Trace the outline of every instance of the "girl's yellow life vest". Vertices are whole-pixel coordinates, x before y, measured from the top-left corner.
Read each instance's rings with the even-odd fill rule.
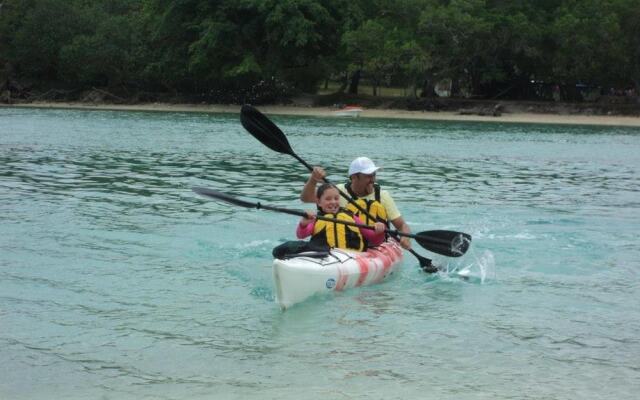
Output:
[[[337,248],[361,251],[365,251],[365,242],[359,228],[329,221],[320,220],[316,220],[311,238],[311,242],[328,246],[332,248]],[[351,222],[355,222],[353,215],[350,211],[345,210],[341,208],[337,214],[325,213],[320,212],[317,214],[327,217]]]

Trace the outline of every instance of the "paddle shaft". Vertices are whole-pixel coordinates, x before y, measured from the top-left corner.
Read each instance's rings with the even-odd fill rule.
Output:
[[[412,249],[406,249],[418,259],[423,270],[428,273],[433,273],[438,272],[439,269],[431,264],[431,259],[425,257],[419,254]],[[307,217],[307,213],[295,210],[274,207],[272,206],[264,205],[259,202],[255,204],[255,208],[281,212],[292,215]],[[354,222],[335,219],[322,216],[316,216],[316,219],[342,224],[355,227],[374,230],[373,226],[361,224]],[[389,231],[390,235],[395,239],[398,240],[394,235],[406,236],[411,237],[415,237],[415,235],[407,234],[397,231]],[[448,241],[439,241],[442,243],[448,244]],[[429,240],[433,240],[438,238],[429,238]]]
[[[272,206],[264,205],[259,202],[255,206],[256,209],[262,209],[285,213],[287,214],[299,216],[306,218],[308,218],[307,213],[302,211],[276,207]],[[362,224],[356,222],[327,217],[316,215],[314,219],[320,220],[337,223],[343,224],[344,225],[373,230],[376,228],[373,226]]]
[[[311,173],[314,168],[294,152],[284,134],[269,118],[253,107],[245,104],[241,110],[241,122],[247,131],[262,143],[274,151],[292,156],[307,168]],[[372,220],[376,220],[369,212],[358,204],[349,195],[338,189],[340,195],[362,213]],[[326,183],[332,183],[326,177],[322,179]]]
[[[414,250],[410,248],[408,250],[412,255],[418,259],[421,266],[425,271],[430,273],[437,272],[438,268],[432,265],[432,260],[421,255]],[[337,187],[336,188],[340,195],[348,202],[354,206],[362,213],[372,220],[375,220],[367,210],[359,205],[352,197],[345,193]],[[288,153],[295,158],[311,172],[313,171],[313,167],[295,153],[296,152],[291,151]],[[415,238],[415,235],[405,233],[398,231],[390,231],[389,233],[395,240],[400,241],[394,233],[400,236],[404,236],[412,238]],[[346,223],[348,221],[344,221],[345,225],[351,225],[369,229],[374,229],[370,226],[365,226],[355,223]],[[318,219],[326,220],[330,221],[335,219],[320,217],[315,217]],[[448,241],[437,240],[439,243],[448,244]],[[322,179],[326,183],[331,183],[326,177]],[[435,238],[429,238],[430,241]],[[293,209],[288,211],[294,211]]]
[[[359,205],[352,197],[345,193],[337,187],[336,188],[340,195],[351,204],[370,219],[375,220],[371,214],[364,208]],[[417,253],[413,249],[409,248],[408,251],[414,256],[418,259],[423,269],[431,266],[431,260]],[[296,154],[295,152],[291,151],[290,154],[304,165],[308,170],[312,172],[313,168],[305,161]],[[410,234],[403,233],[399,231],[395,231],[399,236],[414,237]],[[322,179],[326,183],[331,183],[326,177]],[[400,241],[397,237],[393,236],[394,239]],[[441,241],[439,243],[447,243]],[[434,272],[432,271],[426,271],[429,272]]]
[[[251,205],[252,208],[268,210],[307,218],[308,217],[307,213],[303,211],[277,207],[263,204],[259,202],[255,203],[251,203],[243,200],[245,206]],[[416,234],[406,233],[395,230],[388,230],[389,234],[393,236],[397,235],[422,240],[427,240],[448,245],[450,241],[428,235],[428,231],[425,231],[424,234]],[[333,218],[321,216],[316,216],[315,219],[352,226],[365,229],[375,230],[375,227],[368,225],[350,221],[341,220]],[[234,204],[240,204],[239,202]]]
[[[408,250],[413,256],[417,258],[422,268],[429,273],[437,272],[438,268],[432,265],[432,260],[421,255],[414,250],[410,248]],[[370,219],[375,220],[368,211],[355,202],[353,198],[336,187],[340,195]],[[313,167],[291,150],[288,153],[295,158],[307,168],[311,172],[313,171]],[[395,231],[398,235],[402,236],[413,237],[409,234],[401,233],[400,231]],[[326,177],[322,179],[326,183],[331,183]],[[391,235],[395,240],[399,241],[398,237]],[[448,244],[446,241],[438,241],[441,243]],[[370,229],[372,228],[368,227],[366,228]]]
[[[245,129],[266,146],[274,151],[292,156],[305,166],[309,171],[313,171],[313,167],[295,153],[291,147],[284,133],[270,120],[266,116],[250,105],[243,105],[241,112],[241,122]],[[423,231],[419,235],[415,235],[394,231],[388,231],[392,234],[397,233],[394,239],[398,240],[398,236],[403,236],[413,238],[425,249],[447,256],[458,257],[465,253],[471,240],[470,235],[464,233],[451,231],[437,231]],[[372,219],[370,213],[352,199],[349,195],[338,189],[339,194],[363,214]],[[422,266],[430,264],[430,260],[409,249],[412,254],[417,257]],[[223,200],[246,207],[253,207],[247,203],[240,204],[238,199],[230,198],[225,194]],[[222,198],[218,192],[214,197]],[[329,183],[327,179],[323,177],[323,181]]]

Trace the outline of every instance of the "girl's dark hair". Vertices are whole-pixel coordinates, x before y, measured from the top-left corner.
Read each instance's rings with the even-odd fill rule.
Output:
[[[337,188],[334,184],[325,182],[320,186],[318,188],[316,192],[316,198],[319,199],[325,191],[331,188],[333,188],[337,189]]]

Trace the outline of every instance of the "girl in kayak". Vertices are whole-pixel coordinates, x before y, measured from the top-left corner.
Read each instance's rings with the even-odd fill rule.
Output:
[[[340,195],[335,185],[328,183],[324,183],[318,189],[316,194],[317,212],[307,211],[307,216],[302,218],[296,230],[297,237],[301,239],[311,236],[311,243],[328,246],[332,248],[339,248],[360,251],[364,251],[368,247],[377,246],[384,241],[386,227],[384,223],[376,222],[371,229],[362,228],[329,221],[315,219],[316,215],[348,222],[353,222],[364,225],[361,219],[350,211],[340,207]]]

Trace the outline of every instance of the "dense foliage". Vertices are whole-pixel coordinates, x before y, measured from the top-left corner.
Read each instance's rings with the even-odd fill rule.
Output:
[[[491,98],[551,98],[554,88],[597,87],[607,89],[640,89],[640,0],[214,0],[0,0],[0,79],[43,89],[57,88],[74,89],[96,87],[123,91],[186,94],[205,100],[241,102],[250,97],[254,102],[271,101],[296,91],[313,93],[321,83],[332,79],[342,83],[342,90],[357,92],[359,82],[365,81],[375,88],[385,85],[405,87],[411,96],[432,96],[436,82],[450,80],[452,94]]]

